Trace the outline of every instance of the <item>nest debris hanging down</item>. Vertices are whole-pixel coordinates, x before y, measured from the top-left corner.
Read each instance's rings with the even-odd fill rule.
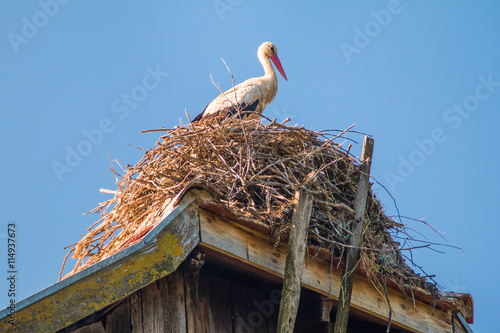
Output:
[[[244,217],[256,219],[268,224],[277,244],[287,238],[294,204],[294,191],[302,186],[314,195],[308,242],[329,251],[338,260],[348,242],[354,217],[353,207],[356,187],[359,176],[359,164],[337,141],[346,141],[338,132],[326,131],[320,132],[273,122],[265,125],[258,121],[227,120],[222,122],[197,123],[168,130],[135,166],[127,166],[126,172],[122,177],[114,171],[118,188],[113,198],[100,204],[93,212],[100,213],[101,218],[88,229],[88,234],[75,244],[66,257],[72,253],[77,262],[71,275],[123,249],[134,236],[152,228],[164,209],[166,200],[175,197],[189,182],[198,181],[213,185],[222,192],[221,201],[234,211]],[[401,245],[390,236],[404,231],[404,225],[387,216],[374,194],[370,191],[367,203],[361,251],[360,267],[377,287],[384,285],[386,280],[392,282],[403,290],[423,288],[435,294],[436,288],[423,277],[415,273],[405,262],[401,253]],[[316,176],[315,182],[301,183],[312,173]]]

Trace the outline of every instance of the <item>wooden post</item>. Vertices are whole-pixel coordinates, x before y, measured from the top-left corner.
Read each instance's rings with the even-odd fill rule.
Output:
[[[352,292],[354,277],[354,272],[358,262],[360,253],[359,246],[361,241],[364,217],[367,198],[369,187],[369,181],[372,158],[373,155],[374,141],[371,137],[365,136],[363,146],[360,169],[360,176],[356,192],[354,204],[354,209],[357,216],[354,222],[353,235],[348,243],[354,247],[348,249],[341,284],[337,311],[334,330],[334,333],[346,333]]]
[[[297,203],[292,218],[292,224],[290,228],[283,285],[281,297],[277,333],[292,333],[294,328],[296,316],[300,299],[301,284],[302,272],[305,256],[307,237],[312,206],[313,197],[303,189],[296,193]]]

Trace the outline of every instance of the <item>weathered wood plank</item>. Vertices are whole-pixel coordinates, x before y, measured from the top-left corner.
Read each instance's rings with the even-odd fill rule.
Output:
[[[292,218],[292,222],[290,227],[289,236],[282,293],[278,322],[278,333],[290,333],[294,331],[295,321],[300,300],[301,280],[306,250],[307,238],[313,199],[312,195],[301,189],[296,195],[297,203]]]
[[[365,211],[369,188],[369,181],[374,144],[374,140],[366,135],[364,141],[362,155],[361,159],[362,163],[359,168],[360,175],[356,190],[354,205],[354,209],[358,220],[354,222],[353,235],[350,239],[349,244],[354,247],[347,249],[347,255],[345,261],[343,276],[341,283],[338,306],[336,316],[334,333],[345,333],[347,330],[352,291],[354,280],[354,272],[358,264],[360,253],[359,247],[361,242]]]
[[[106,317],[106,333],[131,333],[130,303],[129,299],[127,298],[118,306],[110,313]]]
[[[165,332],[163,317],[163,310],[161,304],[161,295],[159,286],[157,280],[142,289],[142,310],[143,320],[142,324],[144,333]]]
[[[208,244],[215,249],[226,251],[232,255],[243,258],[247,258],[247,252],[246,247],[235,246],[234,242],[233,237],[238,237],[240,230],[234,228],[226,229],[226,226],[216,222],[221,218],[205,211],[200,211],[200,220],[203,215],[204,222],[210,226],[210,228],[205,230],[210,230],[210,232],[205,232],[203,235],[206,244]],[[201,232],[205,231],[202,228]]]
[[[185,271],[184,276],[186,295],[186,304],[187,332],[207,332],[233,333],[232,315],[233,317],[231,293],[231,282],[227,280],[214,275],[202,268],[201,271],[191,273]]]
[[[194,273],[184,272],[185,293],[186,301],[187,332],[210,332],[210,322],[209,303],[208,294],[209,282],[203,270]]]
[[[185,305],[184,284],[184,278],[183,273],[178,270],[171,274],[157,281],[158,286],[160,293],[160,300],[162,312],[162,318],[166,332],[176,332],[183,333],[187,332],[186,323]]]
[[[130,296],[130,303],[131,321],[132,333],[143,333],[143,327],[142,312],[143,314],[142,305],[142,290],[138,290]]]
[[[280,246],[274,251],[274,241],[270,238],[262,236],[258,237],[243,230],[229,221],[220,218],[210,213],[201,211],[200,215],[201,231],[201,241],[200,246],[206,247],[278,277],[283,278],[286,253],[286,246]],[[451,314],[435,308],[433,313],[433,307],[417,300],[415,309],[398,291],[389,288],[388,292],[393,310],[393,323],[412,332],[421,332],[438,333],[451,331]],[[302,286],[326,296],[330,296],[336,300],[339,293],[342,272],[333,267],[327,262],[318,258],[308,258],[307,265],[303,272],[302,281]],[[388,320],[388,311],[384,299],[366,278],[355,274],[354,284],[351,301],[351,306],[377,318]],[[216,237],[224,238],[224,245],[221,250],[209,242]]]
[[[183,274],[177,271],[156,281],[142,289],[142,325],[144,333],[155,332],[176,332],[183,333],[187,332],[186,327],[184,288]]]

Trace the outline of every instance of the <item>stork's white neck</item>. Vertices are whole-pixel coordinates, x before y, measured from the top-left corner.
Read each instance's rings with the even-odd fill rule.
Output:
[[[258,57],[264,69],[266,77],[267,75],[276,77],[276,74],[274,69],[271,63],[270,58],[263,53],[260,53],[259,52]]]

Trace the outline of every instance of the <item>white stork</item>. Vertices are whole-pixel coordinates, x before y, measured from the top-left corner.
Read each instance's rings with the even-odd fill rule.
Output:
[[[245,119],[258,119],[267,105],[275,98],[278,86],[277,77],[270,60],[272,60],[278,70],[285,80],[287,79],[277,54],[277,48],[272,42],[265,42],[259,48],[257,54],[265,72],[264,76],[249,79],[241,83],[220,95],[209,104],[206,107],[192,122],[196,122],[200,120],[208,119],[217,117],[224,118],[237,114],[239,110]]]

